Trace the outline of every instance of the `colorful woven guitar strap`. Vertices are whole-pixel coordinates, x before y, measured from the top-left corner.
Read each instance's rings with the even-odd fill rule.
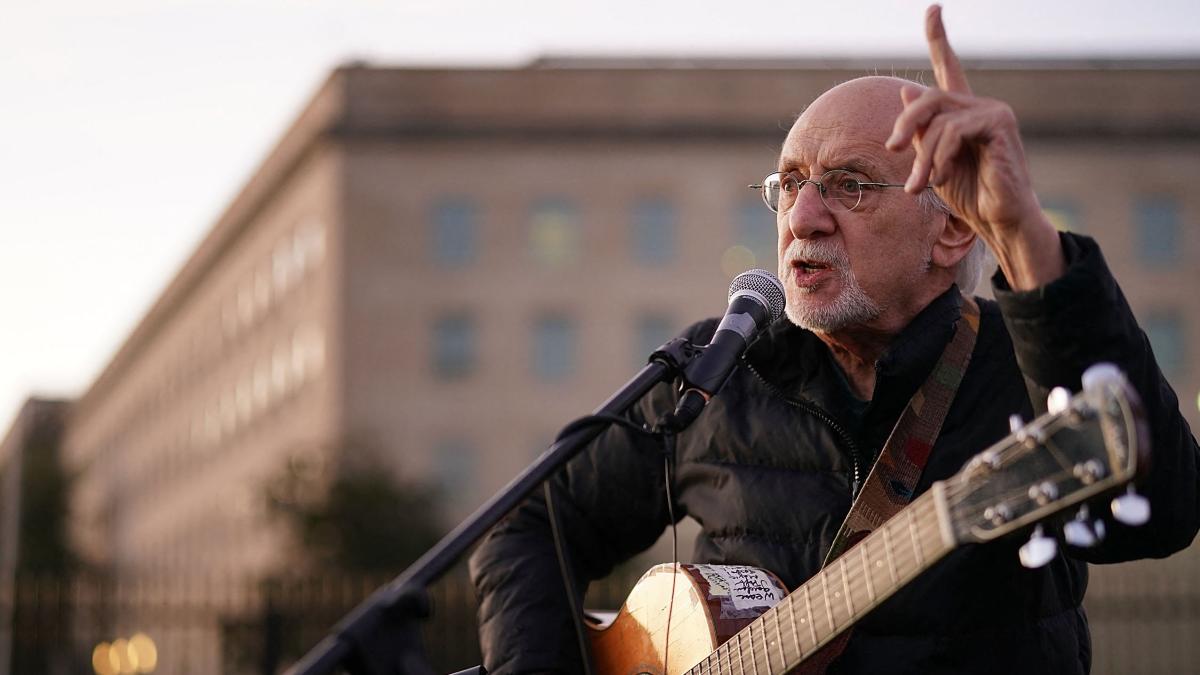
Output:
[[[856,500],[851,507],[823,564],[827,566],[847,549],[903,509],[912,499],[915,489],[970,360],[979,330],[979,308],[973,299],[963,296],[960,319],[956,324],[955,333],[931,373],[911,399],[881,451]],[[802,665],[798,673],[822,673],[844,649],[851,631],[847,630]]]

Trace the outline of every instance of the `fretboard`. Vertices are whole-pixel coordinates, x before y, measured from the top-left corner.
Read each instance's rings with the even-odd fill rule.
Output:
[[[954,548],[955,544],[948,530],[944,508],[939,507],[941,485],[936,487],[915,500],[894,517],[839,557],[791,594],[748,625],[689,671],[687,675],[750,673],[754,675],[774,675],[784,673],[795,667]]]

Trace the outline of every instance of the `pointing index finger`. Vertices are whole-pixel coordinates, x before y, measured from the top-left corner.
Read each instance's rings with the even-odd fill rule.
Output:
[[[949,43],[942,20],[940,5],[934,4],[929,7],[926,14],[926,36],[929,47],[931,60],[938,87],[945,91],[970,94],[971,90],[964,71],[954,51]]]

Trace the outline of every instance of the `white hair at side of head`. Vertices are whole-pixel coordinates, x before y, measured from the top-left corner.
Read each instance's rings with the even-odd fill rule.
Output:
[[[985,270],[994,264],[994,259],[986,245],[981,238],[977,236],[969,252],[958,264],[956,272],[956,282],[963,294],[971,295],[978,284],[981,277]],[[952,215],[952,209],[932,190],[923,190],[917,200],[928,213],[943,213],[947,215]]]

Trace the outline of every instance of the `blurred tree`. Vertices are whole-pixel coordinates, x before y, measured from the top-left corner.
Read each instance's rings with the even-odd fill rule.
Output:
[[[67,529],[69,479],[60,462],[61,439],[69,403],[65,401],[29,398],[19,412],[0,455],[6,459],[0,481],[0,581],[17,601],[1,608],[5,614],[0,622],[0,661],[7,672],[34,674],[68,672],[69,651],[61,648],[65,638],[69,642],[72,623],[72,607],[60,599],[62,590],[77,565],[77,559],[69,545]],[[16,589],[34,588],[35,592],[13,593]]]
[[[62,418],[52,414],[45,414],[31,426],[23,456],[22,477],[17,572],[64,575],[75,569],[77,560],[69,544],[67,530],[69,478],[61,467],[59,450],[62,431]]]
[[[437,491],[426,486],[394,479],[393,473],[375,460],[361,460],[341,466],[331,478],[319,463],[293,460],[268,486],[269,511],[286,520],[295,537],[302,557],[319,569],[360,572],[398,573],[435,543],[444,531],[438,507]],[[355,458],[372,457],[372,453],[354,452]]]

